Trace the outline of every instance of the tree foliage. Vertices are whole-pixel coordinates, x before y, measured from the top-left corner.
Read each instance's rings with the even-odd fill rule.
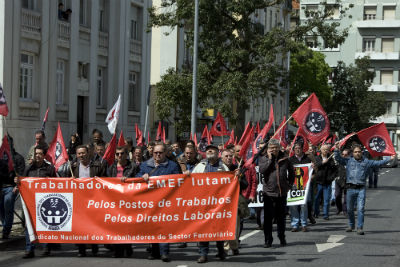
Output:
[[[201,108],[216,108],[234,124],[238,116],[237,111],[242,111],[248,108],[251,100],[266,96],[270,92],[274,93],[278,90],[280,83],[287,82],[287,74],[282,66],[287,61],[285,57],[289,51],[294,52],[301,47],[306,35],[321,36],[325,39],[329,39],[329,45],[333,47],[344,42],[348,29],[338,30],[338,24],[325,20],[331,13],[325,9],[318,12],[304,25],[298,26],[290,30],[286,30],[279,23],[268,32],[264,32],[264,26],[259,23],[258,12],[269,7],[282,5],[287,7],[284,12],[288,12],[287,6],[292,4],[290,0],[200,0],[199,9],[199,48],[198,103]],[[167,118],[172,115],[173,109],[177,112],[175,116],[184,122],[191,111],[190,107],[191,85],[191,66],[186,65],[180,70],[169,71],[157,85],[157,112],[162,119]],[[187,36],[186,46],[193,47],[194,0],[164,0],[160,7],[153,7],[149,9],[150,19],[149,27],[158,27],[183,28]],[[237,106],[238,110],[233,110],[233,106]],[[173,94],[181,95],[185,97],[178,97]]]
[[[328,83],[328,75],[330,74],[331,70],[329,66],[325,61],[325,57],[322,53],[313,51],[306,47],[303,48],[291,54],[290,71],[290,111],[294,112],[300,105],[311,93],[315,93],[318,97],[323,107],[326,106],[331,102],[332,91]]]
[[[370,121],[386,113],[386,102],[385,97],[381,92],[368,91],[374,76],[373,72],[369,71],[370,63],[368,58],[356,59],[355,65],[351,64],[348,67],[344,62],[339,62],[334,72],[332,92],[332,100],[328,110],[328,115],[330,119],[332,129],[338,131],[342,135],[361,130],[369,125]]]

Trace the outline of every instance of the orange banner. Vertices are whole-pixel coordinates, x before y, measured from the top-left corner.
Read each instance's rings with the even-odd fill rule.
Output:
[[[231,172],[219,172],[217,173],[191,174],[190,176],[178,175],[170,175],[153,177],[146,183],[140,178],[129,179],[127,183],[121,183],[119,178],[23,178],[19,187],[24,204],[24,209],[29,225],[31,240],[47,243],[156,243],[192,242],[228,240],[235,240],[235,230],[238,205],[239,189],[238,181]]]

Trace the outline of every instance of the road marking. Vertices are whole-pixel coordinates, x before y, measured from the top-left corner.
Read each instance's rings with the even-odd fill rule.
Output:
[[[330,235],[327,241],[327,243],[319,244],[316,243],[317,251],[320,253],[327,250],[343,245],[345,243],[336,243],[338,242],[345,238],[347,236],[341,235]]]
[[[188,267],[188,265],[178,265],[175,267]]]
[[[251,232],[246,234],[246,235],[243,236],[239,238],[240,240],[241,241],[242,241],[256,234],[262,230],[255,230]]]

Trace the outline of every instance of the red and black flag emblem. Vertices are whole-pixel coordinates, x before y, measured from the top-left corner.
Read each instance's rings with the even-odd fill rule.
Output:
[[[374,125],[370,127],[360,131],[357,134],[359,138],[362,143],[368,150],[372,157],[381,156],[388,156],[395,155],[396,153],[389,135],[386,127],[384,123]]]
[[[310,97],[306,99],[303,103],[292,115],[298,124],[300,128],[302,128],[307,135],[308,140],[314,145],[318,144],[321,140],[325,138],[329,135],[330,127],[330,123],[326,113],[322,107],[314,92]]]

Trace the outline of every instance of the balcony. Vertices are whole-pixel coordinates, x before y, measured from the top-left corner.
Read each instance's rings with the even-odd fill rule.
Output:
[[[68,46],[69,47],[70,36],[71,32],[70,27],[70,23],[63,21],[58,21],[58,41],[63,44]]]
[[[398,85],[392,85],[372,84],[369,89],[369,91],[383,92],[396,93],[398,92]]]
[[[41,36],[41,14],[38,12],[31,10],[21,8],[21,31],[23,36],[26,37],[35,39],[40,40]]]
[[[369,51],[365,51],[363,52],[356,52],[355,55],[355,59],[360,58],[366,57],[366,56],[370,57],[370,60],[399,60],[400,58],[400,53],[398,52],[383,52]]]
[[[372,20],[355,21],[355,26],[362,29],[365,28],[400,28],[400,20],[374,20],[370,19]]]
[[[130,40],[130,60],[141,63],[142,51],[142,42],[137,40],[131,39]]]
[[[387,114],[386,114],[382,116],[377,118],[377,119],[370,121],[373,123],[379,123],[384,122],[386,124],[397,124],[397,115]]]

